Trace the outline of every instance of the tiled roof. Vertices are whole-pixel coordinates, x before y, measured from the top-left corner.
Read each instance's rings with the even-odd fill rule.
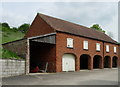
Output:
[[[57,31],[65,32],[68,33],[81,36],[90,38],[100,40],[107,42],[114,43],[118,43],[115,41],[107,35],[105,33],[95,30],[91,29],[87,27],[83,26],[73,23],[66,21],[56,18],[41,14],[38,15],[43,19],[43,20],[47,22],[47,24],[48,24]]]

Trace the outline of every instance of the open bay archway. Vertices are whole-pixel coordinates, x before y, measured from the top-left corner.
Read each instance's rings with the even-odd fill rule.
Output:
[[[91,56],[87,54],[82,54],[80,57],[80,70],[85,69],[89,69],[90,71],[91,67]]]
[[[93,67],[94,69],[98,68],[102,68],[102,57],[99,55],[95,55],[93,59]]]
[[[110,66],[111,61],[111,57],[109,56],[105,56],[104,59],[104,68],[110,68],[111,64]]]
[[[118,57],[117,56],[113,56],[112,61],[112,67],[117,67],[118,65]]]

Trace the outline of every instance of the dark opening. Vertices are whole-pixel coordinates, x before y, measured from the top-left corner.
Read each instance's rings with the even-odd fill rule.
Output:
[[[112,67],[117,67],[117,63],[118,59],[116,56],[114,56],[112,62]]]
[[[101,58],[101,56],[97,55],[95,57],[94,55],[93,62],[93,68],[100,68]]]
[[[32,72],[34,71],[37,72],[35,71],[37,66],[39,68],[39,72],[54,72],[54,66],[55,68],[54,60],[55,56],[54,58],[55,51],[54,48],[55,50],[55,45],[46,43],[42,43],[38,42],[30,41],[30,72]]]
[[[85,54],[84,54],[80,56],[80,69],[88,69],[88,65],[90,56]]]
[[[110,56],[105,56],[104,61],[104,68],[110,68]]]

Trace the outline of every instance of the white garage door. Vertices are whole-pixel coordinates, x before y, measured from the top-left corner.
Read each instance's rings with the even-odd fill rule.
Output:
[[[71,54],[64,54],[62,58],[62,71],[75,71],[75,56]]]

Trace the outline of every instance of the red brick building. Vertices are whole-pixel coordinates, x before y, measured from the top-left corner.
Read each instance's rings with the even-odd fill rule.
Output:
[[[90,70],[98,68],[99,69],[117,67],[119,64],[119,59],[120,55],[118,51],[120,51],[118,48],[119,44],[104,33],[88,28],[83,26],[66,21],[48,16],[41,14],[38,13],[30,27],[30,28],[25,36],[26,40],[25,41],[24,39],[21,44],[19,40],[19,46],[15,44],[15,45],[17,48],[18,49],[13,49],[13,51],[21,53],[24,57],[25,56],[25,52],[27,52],[26,59],[26,73],[29,73],[32,67],[36,65],[38,65],[40,69],[42,69],[46,67],[47,64],[47,71],[49,72],[53,72],[72,71],[78,71],[84,69],[88,69]],[[12,48],[13,44],[11,44],[6,48]],[[24,49],[21,48],[24,47]]]
[[[31,26],[29,30],[25,36],[25,38],[29,38],[29,45],[30,51],[28,57],[29,55],[30,61],[30,66],[32,66],[32,63],[36,63],[38,64],[42,62],[48,62],[49,68],[48,66],[48,71],[52,72],[52,71],[56,72],[69,71],[78,71],[83,69],[87,69],[91,70],[97,68],[103,69],[104,68],[108,68],[117,67],[118,65],[119,58],[118,55],[118,46],[117,42],[112,39],[104,33],[76,24],[66,21],[48,16],[41,14],[38,13]],[[41,36],[41,40],[40,38]]]

